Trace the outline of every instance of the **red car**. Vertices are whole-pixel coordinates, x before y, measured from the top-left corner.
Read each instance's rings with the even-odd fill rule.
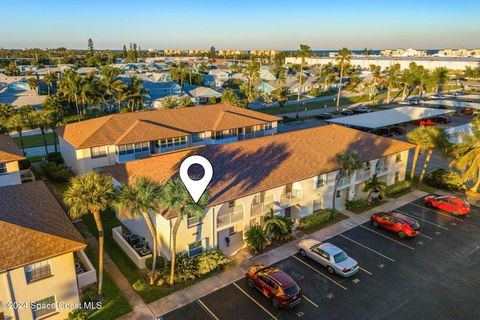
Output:
[[[434,207],[452,214],[457,215],[465,215],[470,213],[471,209],[469,203],[459,198],[451,196],[428,196],[424,198],[424,202],[427,206]]]
[[[279,269],[261,264],[250,267],[250,268],[246,274],[247,283],[249,287],[256,288],[268,298],[272,299],[272,303],[275,308],[289,308],[300,303],[303,295],[301,290],[294,280],[282,271]]]
[[[389,213],[380,212],[372,215],[371,218],[372,225],[375,227],[381,227],[387,230],[397,233],[400,238],[411,237],[418,235],[420,232],[420,226],[417,221],[409,217],[397,212],[393,212]]]
[[[421,120],[418,122],[420,126],[435,126],[435,121],[434,123],[433,119],[427,119],[425,120]]]

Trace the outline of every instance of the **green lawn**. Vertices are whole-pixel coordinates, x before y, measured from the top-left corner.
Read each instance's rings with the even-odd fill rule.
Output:
[[[135,291],[141,296],[145,303],[150,303],[172,293],[192,285],[197,282],[224,271],[212,272],[192,282],[186,283],[179,283],[172,287],[168,287],[150,286],[147,281],[144,275],[116,243],[113,238],[112,233],[112,228],[119,226],[120,224],[113,211],[109,210],[102,215],[102,219],[105,232],[105,250],[130,283]],[[90,215],[86,215],[82,219],[92,233],[97,237],[98,235],[93,217]],[[228,269],[232,265],[228,265],[224,270]]]
[[[118,288],[108,274],[108,270],[105,270],[104,274],[103,293],[103,301],[102,308],[95,311],[89,315],[89,319],[102,320],[106,320],[115,319],[119,317],[132,311],[132,309],[126,299]],[[93,251],[89,246],[85,251],[85,252],[90,260],[94,266],[98,266],[98,253]]]
[[[36,134],[38,135],[33,135],[23,136],[23,139],[24,147],[27,148],[42,146],[44,145],[43,138],[44,137],[40,134]],[[55,144],[55,139],[53,133],[47,133],[46,135],[47,143],[48,145],[52,145]],[[21,146],[20,137],[14,137],[13,139],[17,144],[20,148]]]

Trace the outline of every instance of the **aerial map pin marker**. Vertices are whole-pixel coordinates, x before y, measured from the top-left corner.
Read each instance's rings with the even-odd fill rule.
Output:
[[[192,197],[195,202],[198,202],[208,185],[212,179],[213,175],[213,168],[211,164],[204,156],[195,155],[184,159],[180,167],[180,178],[184,184],[187,190]],[[198,180],[191,179],[188,173],[188,169],[195,164],[202,166],[204,170],[204,174],[202,178]]]

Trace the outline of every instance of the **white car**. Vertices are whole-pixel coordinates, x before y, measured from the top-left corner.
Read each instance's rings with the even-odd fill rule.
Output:
[[[434,94],[430,96],[429,95],[429,99],[438,99],[442,100],[446,98],[441,94]]]
[[[308,257],[327,268],[328,272],[332,274],[336,273],[344,277],[348,277],[358,272],[359,268],[358,262],[349,256],[341,249],[330,243],[325,243],[312,239],[306,239],[299,242],[297,246],[301,255]]]

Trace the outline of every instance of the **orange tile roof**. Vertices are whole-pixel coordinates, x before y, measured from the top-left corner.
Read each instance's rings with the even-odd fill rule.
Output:
[[[42,181],[37,181],[24,184],[5,187],[0,187],[0,272],[12,269],[67,253],[83,249],[87,246],[83,239],[57,201]]]
[[[179,109],[159,110],[111,115],[79,122],[70,124],[57,129],[60,136],[77,149],[116,144],[123,144],[163,139],[188,135],[199,132],[231,129],[261,124],[267,122],[280,121],[281,118],[255,111],[223,104],[205,106],[199,106]]]
[[[332,124],[326,126],[289,132],[227,144],[198,147],[159,155],[144,159],[108,167],[104,170],[121,183],[127,183],[139,176],[146,176],[163,183],[172,177],[178,175],[179,165],[185,157],[195,154],[203,155],[212,163],[214,170],[214,176],[209,186],[211,200],[210,205],[215,205],[297,181],[303,180],[320,174],[334,171],[340,168],[339,164],[335,161],[335,155],[340,152],[348,150],[357,152],[363,161],[368,161],[413,148],[412,144]]]
[[[11,137],[7,135],[1,135],[0,133],[0,163],[8,162],[13,161],[17,161],[25,159],[21,151]]]

